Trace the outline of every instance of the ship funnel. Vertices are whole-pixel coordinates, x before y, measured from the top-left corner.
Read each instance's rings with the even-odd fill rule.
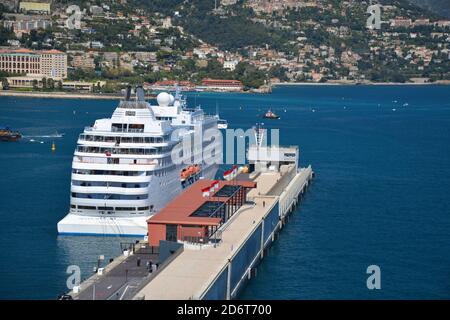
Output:
[[[136,94],[138,103],[139,102],[145,102],[145,94],[144,90],[142,86],[138,86],[136,89]]]
[[[130,101],[131,97],[131,86],[127,86],[125,94],[125,101]]]

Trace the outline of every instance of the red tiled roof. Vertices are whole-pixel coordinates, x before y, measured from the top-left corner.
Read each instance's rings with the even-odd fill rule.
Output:
[[[0,53],[12,53],[12,54],[16,53],[20,53],[39,54],[64,54],[64,52],[55,49],[49,50],[44,50],[40,51],[36,50],[32,50],[24,48],[19,48],[21,49],[6,49],[0,50]]]
[[[64,54],[64,52],[54,49],[50,50],[41,51],[41,53],[48,54]]]
[[[203,78],[202,83],[206,85],[211,84],[225,84],[230,85],[228,84],[238,85],[242,85],[242,82],[238,80],[217,79],[216,79],[204,79]]]
[[[0,53],[34,53],[36,52],[28,49],[22,48],[20,49],[4,49],[0,50]]]
[[[211,185],[214,180],[199,180],[178,196],[157,214],[146,221],[150,224],[172,224],[195,225],[219,225],[221,220],[220,218],[199,217],[191,217],[191,215],[205,203],[209,201],[217,201],[224,202],[228,200],[228,198],[222,197],[203,197],[202,193],[202,189]],[[240,185],[246,188],[256,188],[256,183],[251,181],[237,181],[219,181],[219,190],[226,185],[231,185],[235,184]]]

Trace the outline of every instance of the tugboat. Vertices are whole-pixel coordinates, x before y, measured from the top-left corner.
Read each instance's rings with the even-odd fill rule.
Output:
[[[6,127],[0,127],[0,141],[9,142],[18,141],[22,136],[20,133],[16,131],[12,131],[10,128]]]
[[[280,117],[269,109],[264,115],[263,118],[270,119],[279,119]]]

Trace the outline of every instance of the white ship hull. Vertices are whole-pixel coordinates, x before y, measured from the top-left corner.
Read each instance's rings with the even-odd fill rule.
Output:
[[[86,216],[69,213],[56,225],[59,235],[97,236],[112,236],[135,237],[143,237],[147,235],[147,221],[152,215],[136,217],[116,217]],[[161,189],[156,192],[150,191],[149,194],[158,194],[161,198],[159,200],[160,205],[159,209],[161,209],[169,202],[179,194],[182,190],[178,172],[176,170],[176,184],[168,185],[167,192],[163,192]],[[213,179],[218,169],[218,165],[212,165],[202,171],[202,178],[207,179]]]
[[[124,218],[102,217],[82,216],[69,213],[66,217],[61,220],[57,225],[58,233],[62,235],[88,235],[86,236],[108,235],[142,237],[147,234],[147,226],[146,222],[149,217],[148,216],[142,217]]]

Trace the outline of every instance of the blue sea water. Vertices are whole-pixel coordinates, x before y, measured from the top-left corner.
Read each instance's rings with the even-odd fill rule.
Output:
[[[250,281],[239,297],[248,299],[450,299],[450,89],[444,86],[296,86],[276,88],[271,95],[203,93],[189,96],[189,102],[200,104],[212,114],[219,104],[221,117],[228,120],[231,128],[249,128],[261,120],[260,115],[270,107],[282,117],[279,121],[265,121],[266,128],[279,128],[281,144],[300,145],[302,165],[312,164],[317,176],[303,200],[258,269],[257,277]],[[59,237],[56,232],[56,223],[68,212],[71,162],[78,134],[97,118],[109,117],[116,105],[115,101],[41,99],[0,97],[0,125],[8,125],[22,132],[26,137],[18,143],[0,143],[0,299],[52,299],[66,290],[66,270],[69,265],[80,265],[84,278],[89,276],[100,253],[108,259],[120,254],[120,241],[131,241],[114,237]],[[367,290],[368,265],[378,265],[381,269],[381,290]],[[56,143],[56,152],[51,152],[52,141]],[[64,135],[60,138],[52,137],[56,132]]]

